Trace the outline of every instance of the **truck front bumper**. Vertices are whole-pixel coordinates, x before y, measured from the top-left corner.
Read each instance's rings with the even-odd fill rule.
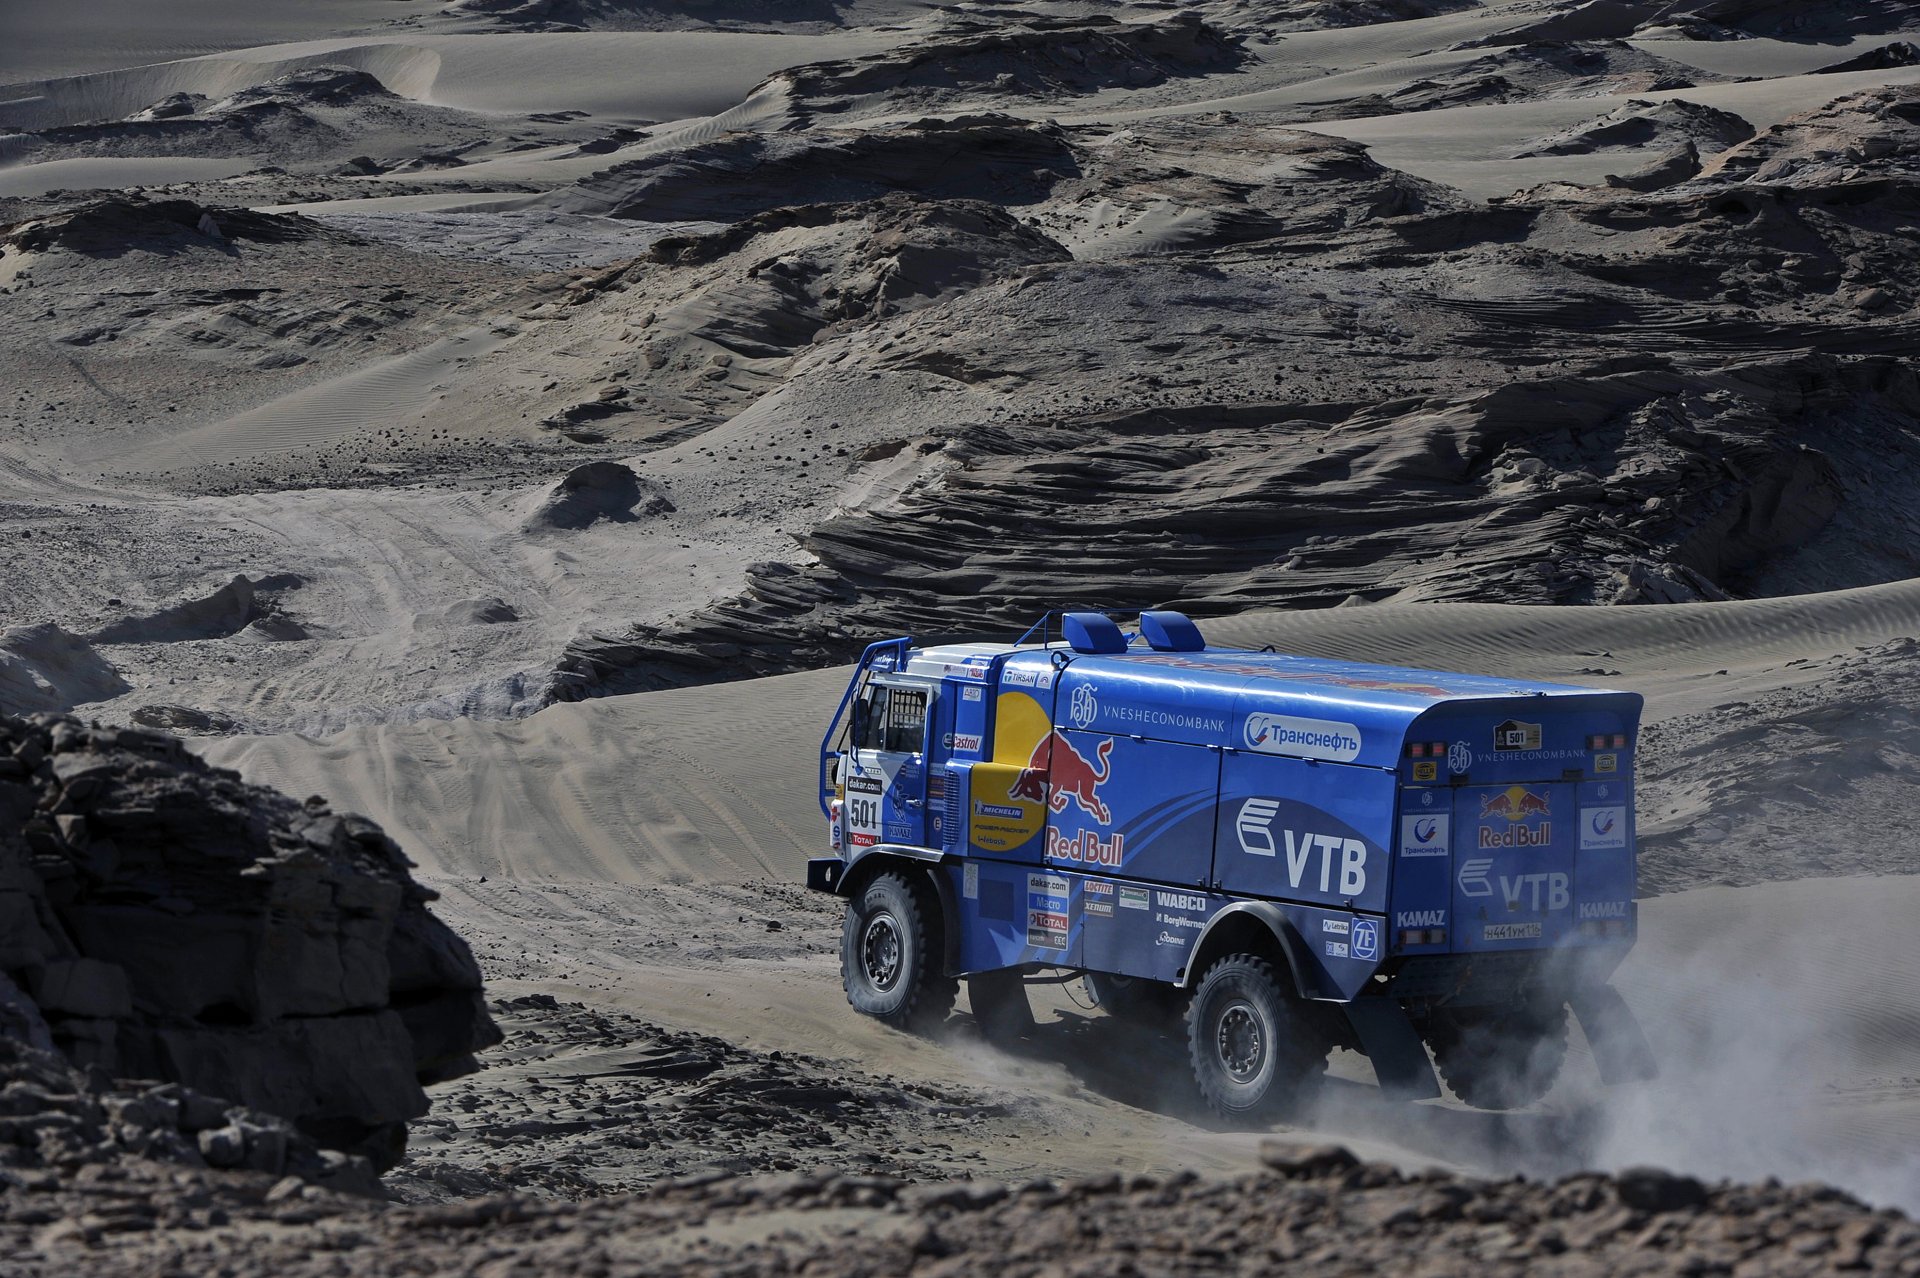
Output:
[[[837,895],[840,883],[847,868],[847,863],[837,856],[809,858],[807,865],[806,885],[809,889]]]

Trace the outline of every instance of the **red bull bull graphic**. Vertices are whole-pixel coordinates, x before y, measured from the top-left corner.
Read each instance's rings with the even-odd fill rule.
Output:
[[[1547,794],[1519,785],[1514,785],[1482,796],[1477,844],[1483,849],[1530,847],[1546,847],[1552,841],[1551,802]],[[1492,820],[1506,822],[1504,830],[1491,825]],[[1531,824],[1532,818],[1541,818],[1537,824]]]
[[[1099,797],[1097,789],[1109,779],[1113,741],[1110,737],[1097,744],[1094,760],[1087,760],[1059,730],[1053,730],[1036,746],[1028,763],[1008,793],[1009,800],[1045,801],[1052,813],[1063,813],[1071,801],[1102,826],[1111,825],[1112,811]]]

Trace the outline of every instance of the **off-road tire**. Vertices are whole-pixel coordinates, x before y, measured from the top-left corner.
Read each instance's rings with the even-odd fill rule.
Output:
[[[1010,1042],[1029,1036],[1035,1023],[1021,971],[1015,967],[972,975],[966,978],[968,1000],[975,1020],[984,1036],[991,1042]]]
[[[1321,1078],[1331,1044],[1282,983],[1272,963],[1251,955],[1231,955],[1216,962],[1200,981],[1187,1011],[1187,1033],[1192,1070],[1202,1099],[1219,1116],[1237,1124],[1251,1125],[1269,1123],[1309,1097]]]
[[[1177,1022],[1183,1009],[1181,992],[1168,983],[1099,972],[1085,972],[1082,978],[1091,1000],[1100,1008],[1116,1018],[1142,1023],[1165,1022],[1170,1025]]]
[[[1486,1110],[1518,1109],[1541,1099],[1551,1088],[1562,1067],[1567,1049],[1568,1009],[1563,1004],[1437,1009],[1428,1017],[1425,1035],[1441,1077],[1455,1096],[1471,1107]]]
[[[942,1023],[953,1008],[958,982],[942,973],[942,953],[937,932],[938,906],[930,888],[890,871],[876,876],[848,900],[841,949],[841,974],[848,1001],[858,1011],[901,1029],[927,1029]]]

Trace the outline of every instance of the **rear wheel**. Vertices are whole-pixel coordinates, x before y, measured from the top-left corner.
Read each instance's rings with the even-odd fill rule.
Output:
[[[957,993],[957,982],[939,972],[941,957],[931,920],[939,918],[931,890],[914,884],[899,873],[882,873],[849,900],[843,928],[841,970],[848,1001],[857,1010],[899,1028],[928,1028],[945,1020]]]
[[[1026,1037],[1034,1027],[1034,1021],[1021,970],[1016,967],[971,975],[966,978],[969,1005],[982,1032],[990,1041],[1007,1042]]]
[[[1216,1113],[1235,1122],[1257,1123],[1271,1120],[1305,1096],[1322,1073],[1331,1046],[1284,988],[1273,966],[1265,960],[1248,955],[1233,955],[1216,962],[1201,981],[1186,1015],[1191,1064],[1201,1096]]]
[[[1181,993],[1167,983],[1109,973],[1085,972],[1082,979],[1089,996],[1097,1006],[1118,1018],[1139,1021],[1163,1020],[1173,1018],[1180,1008]]]
[[[1557,1078],[1566,1055],[1568,1015],[1565,1003],[1544,1005],[1436,1009],[1428,1021],[1426,1037],[1443,1080],[1458,1098],[1474,1108],[1493,1110],[1521,1108],[1543,1098]]]

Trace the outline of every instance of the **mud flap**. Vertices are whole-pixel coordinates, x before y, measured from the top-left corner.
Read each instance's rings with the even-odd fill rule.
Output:
[[[1633,1081],[1645,1081],[1658,1077],[1658,1067],[1641,1027],[1620,994],[1609,983],[1576,990],[1569,999],[1569,1005],[1577,1018],[1590,1045],[1601,1080],[1609,1085]]]
[[[1425,1048],[1401,1004],[1385,998],[1360,998],[1343,1005],[1346,1015],[1374,1068],[1383,1093],[1405,1101],[1435,1099],[1442,1095]]]

